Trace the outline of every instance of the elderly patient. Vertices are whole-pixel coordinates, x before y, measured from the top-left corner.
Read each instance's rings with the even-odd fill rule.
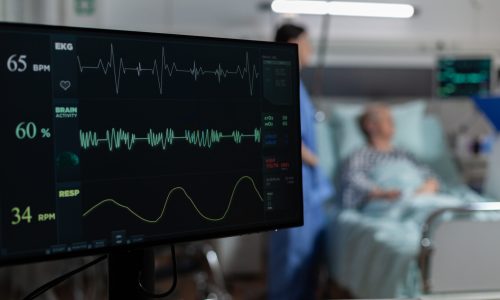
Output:
[[[393,146],[392,139],[395,131],[394,124],[389,107],[380,104],[368,107],[359,119],[359,125],[367,140],[367,145],[352,154],[344,164],[341,179],[343,206],[347,208],[361,208],[370,203],[379,202],[390,203],[407,196],[428,195],[437,193],[439,189],[439,182],[433,172],[426,166],[416,160],[413,155],[406,151]]]

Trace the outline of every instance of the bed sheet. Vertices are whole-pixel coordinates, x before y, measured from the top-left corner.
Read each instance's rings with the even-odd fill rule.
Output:
[[[390,298],[417,297],[421,295],[422,285],[417,259],[419,252],[423,224],[428,215],[439,208],[489,200],[463,186],[457,186],[448,190],[446,196],[439,195],[423,196],[417,199],[403,200],[398,204],[390,208],[378,207],[372,207],[363,211],[350,210],[334,211],[330,212],[330,221],[328,231],[328,258],[330,272],[336,282],[350,291],[354,296],[362,298]],[[474,217],[478,220],[492,219],[490,215],[479,214]],[[443,221],[453,217],[444,215]],[[494,218],[500,218],[497,214]]]

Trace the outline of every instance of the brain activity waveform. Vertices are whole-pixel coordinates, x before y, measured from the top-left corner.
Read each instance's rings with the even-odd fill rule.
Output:
[[[167,195],[160,213],[157,218],[149,218],[142,216],[129,207],[113,199],[106,199],[101,201],[90,208],[84,212],[83,217],[85,217],[93,212],[100,207],[106,204],[110,204],[118,207],[124,209],[134,216],[140,220],[144,222],[153,224],[157,223],[161,220],[165,213],[167,206],[172,195],[176,192],[182,193],[185,197],[191,204],[196,212],[204,219],[208,221],[215,222],[222,221],[227,215],[230,209],[234,199],[235,193],[237,189],[241,184],[245,180],[249,182],[254,190],[260,201],[264,201],[262,196],[257,188],[255,183],[253,179],[249,176],[243,176],[238,179],[233,188],[228,201],[226,208],[221,216],[217,217],[212,217],[208,216],[200,210],[194,201],[184,188],[180,186],[175,187],[170,190]]]
[[[227,139],[232,141],[237,144],[241,143],[244,139],[249,138],[258,144],[261,140],[261,130],[256,128],[250,133],[245,134],[238,130],[233,130],[232,132],[224,134],[223,132],[214,129],[196,130],[185,130],[183,135],[176,135],[173,129],[168,128],[160,132],[156,132],[150,129],[145,136],[138,136],[134,133],[129,132],[122,129],[117,129],[113,128],[106,131],[104,136],[100,137],[97,132],[80,130],[79,135],[81,149],[97,148],[102,143],[106,144],[109,151],[112,151],[123,148],[130,150],[139,142],[144,142],[153,148],[159,148],[165,150],[176,141],[184,141],[191,145],[203,148],[212,148],[213,145]]]
[[[119,95],[121,78],[131,72],[140,77],[143,72],[150,73],[156,80],[160,95],[164,92],[164,80],[166,75],[173,77],[175,73],[183,73],[191,75],[195,81],[204,76],[214,76],[220,85],[222,78],[235,77],[248,81],[249,91],[250,95],[253,95],[254,89],[254,84],[259,75],[255,64],[251,65],[248,52],[245,55],[245,61],[243,65],[238,65],[231,69],[222,67],[220,62],[215,69],[206,69],[205,67],[197,65],[196,60],[193,61],[191,67],[183,68],[178,67],[176,62],[167,63],[166,59],[165,48],[161,47],[161,59],[153,59],[152,63],[148,66],[143,66],[140,61],[135,65],[127,65],[121,56],[117,61],[113,44],[110,44],[110,49],[109,58],[106,60],[99,58],[97,63],[89,65],[82,64],[82,60],[78,54],[77,58],[78,66],[80,73],[87,71],[98,70],[102,71],[106,75],[111,74],[114,77],[115,91]]]

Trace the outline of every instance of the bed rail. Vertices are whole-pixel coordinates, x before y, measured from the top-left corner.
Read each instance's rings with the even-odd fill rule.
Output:
[[[420,252],[418,261],[421,272],[423,285],[423,293],[430,293],[432,288],[430,280],[430,261],[433,250],[432,229],[434,223],[444,214],[449,212],[454,213],[464,213],[487,212],[500,211],[500,202],[478,202],[461,206],[438,209],[427,218],[422,230],[422,236],[420,242]]]

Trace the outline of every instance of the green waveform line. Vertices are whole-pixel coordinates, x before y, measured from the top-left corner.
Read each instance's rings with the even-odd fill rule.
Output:
[[[254,180],[249,176],[243,176],[238,179],[233,188],[226,208],[222,216],[218,217],[210,217],[203,213],[197,206],[194,201],[184,188],[180,186],[175,187],[171,189],[168,193],[159,216],[157,218],[149,219],[140,215],[128,206],[124,205],[113,199],[107,199],[103,200],[96,204],[86,211],[84,212],[83,217],[85,217],[104,204],[109,203],[124,209],[136,217],[140,220],[147,223],[154,224],[159,222],[165,214],[166,208],[171,197],[174,192],[179,191],[183,193],[185,197],[189,200],[192,205],[197,213],[204,219],[208,221],[215,222],[221,221],[225,218],[231,207],[234,197],[236,190],[243,180],[246,180],[250,182],[257,195],[262,202],[264,201],[262,196],[257,188]]]
[[[175,140],[183,140],[193,145],[203,148],[210,148],[215,144],[220,142],[224,139],[232,139],[235,144],[240,144],[244,138],[253,138],[254,142],[259,143],[261,140],[261,129],[255,128],[251,134],[245,134],[238,130],[233,130],[229,135],[215,129],[193,130],[185,130],[183,136],[176,136],[173,129],[168,128],[160,132],[155,132],[150,128],[145,137],[139,137],[134,133],[129,132],[122,129],[117,129],[113,128],[106,131],[105,136],[101,138],[95,131],[86,131],[80,130],[79,134],[80,142],[80,146],[84,149],[99,147],[100,143],[106,143],[110,152],[123,147],[129,150],[131,150],[137,142],[144,141],[154,148],[159,147],[164,150],[169,146],[173,144]]]

